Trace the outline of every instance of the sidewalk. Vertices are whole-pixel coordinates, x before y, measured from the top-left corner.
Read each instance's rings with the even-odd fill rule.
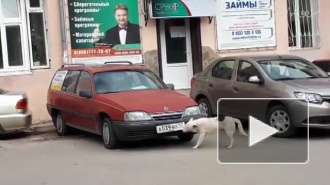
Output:
[[[36,124],[31,126],[31,128],[27,131],[29,134],[30,135],[39,135],[49,133],[56,132],[56,128],[54,126],[52,122],[47,122],[49,123]],[[185,89],[183,90],[175,90],[178,92],[187,96],[189,96],[190,90],[191,89]]]

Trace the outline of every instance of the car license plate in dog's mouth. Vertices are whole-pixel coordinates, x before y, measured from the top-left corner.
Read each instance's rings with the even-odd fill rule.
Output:
[[[176,131],[182,130],[182,129],[185,124],[186,123],[182,122],[180,123],[176,123],[164,125],[160,125],[156,127],[157,131],[157,133],[164,133]]]

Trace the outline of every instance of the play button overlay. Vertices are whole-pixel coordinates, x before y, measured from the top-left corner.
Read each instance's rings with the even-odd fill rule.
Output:
[[[241,120],[244,131],[249,135],[240,134],[239,130],[240,124],[235,122],[236,129],[233,135],[233,144],[232,148],[228,149],[230,142],[230,131],[223,129],[219,129],[217,135],[217,160],[219,164],[306,164],[309,159],[309,103],[298,99],[280,99],[252,98],[254,99],[245,98],[233,99],[235,98],[229,98],[225,99],[220,99],[217,103],[217,114],[219,122],[224,121],[224,116],[229,116]],[[296,125],[299,125],[299,129],[296,129]],[[200,146],[202,148],[204,144]]]
[[[269,126],[257,119],[252,116],[249,116],[249,147],[250,147],[264,140],[277,133],[279,131],[273,127],[271,127]]]

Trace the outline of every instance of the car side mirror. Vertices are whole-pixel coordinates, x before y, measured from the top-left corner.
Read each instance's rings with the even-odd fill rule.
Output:
[[[167,88],[173,90],[175,89],[174,84],[166,84]]]
[[[330,76],[330,72],[327,72],[327,75]]]
[[[264,81],[257,76],[251,76],[250,78],[249,76],[249,82],[251,83],[260,84],[264,83],[262,82]]]
[[[90,99],[93,98],[93,94],[91,90],[83,90],[79,91],[79,96],[82,97]]]

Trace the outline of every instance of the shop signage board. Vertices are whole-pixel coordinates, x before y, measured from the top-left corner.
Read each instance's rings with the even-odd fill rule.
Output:
[[[218,50],[229,50],[242,49],[253,48],[276,47],[276,35],[274,5],[274,0],[218,0],[217,5],[217,36]]]
[[[67,0],[68,14],[70,28],[71,46],[71,57],[74,62],[85,62],[108,61],[128,60],[135,63],[139,63],[142,62],[139,21],[138,4],[138,0]],[[117,7],[119,11],[114,11]],[[126,14],[125,12],[125,8],[127,8]]]
[[[174,17],[178,18],[193,17],[198,17],[215,16],[216,14],[216,0],[151,0],[150,8],[150,12],[151,18],[167,18]]]

